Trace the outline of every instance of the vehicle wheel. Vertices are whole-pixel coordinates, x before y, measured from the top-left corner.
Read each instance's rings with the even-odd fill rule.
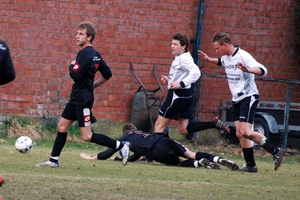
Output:
[[[254,120],[254,128],[253,126],[254,131],[258,132],[268,138],[269,138],[269,128],[267,123],[266,120],[260,117],[256,118]]]

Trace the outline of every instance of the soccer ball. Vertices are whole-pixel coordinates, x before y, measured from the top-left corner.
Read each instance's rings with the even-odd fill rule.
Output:
[[[33,146],[33,142],[31,138],[27,136],[21,136],[16,140],[15,145],[15,147],[18,152],[23,153],[27,153],[31,150]]]

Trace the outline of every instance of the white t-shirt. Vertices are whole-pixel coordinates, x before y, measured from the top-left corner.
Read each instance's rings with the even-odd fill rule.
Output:
[[[188,89],[190,88],[192,83],[196,82],[200,77],[201,73],[199,67],[195,64],[193,59],[190,53],[189,52],[185,52],[180,55],[175,57],[170,68],[168,79],[168,89],[171,89],[170,84],[175,81],[180,83],[182,80],[186,86],[182,89]]]
[[[249,68],[253,68],[258,67],[264,70],[264,75],[268,74],[267,73],[267,70],[263,65],[258,62],[247,52],[243,50],[238,47],[236,47],[237,49],[233,55],[229,56],[225,55],[221,57],[221,63],[225,70],[229,86],[232,96],[232,101],[237,102],[245,98],[256,94],[258,95],[259,94],[255,81],[255,75],[251,73],[245,72],[244,73],[241,69],[237,68],[237,64],[240,63],[244,64],[245,66]]]

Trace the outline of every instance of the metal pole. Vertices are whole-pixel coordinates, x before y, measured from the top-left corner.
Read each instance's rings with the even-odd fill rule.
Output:
[[[288,88],[286,96],[286,103],[284,115],[284,134],[282,148],[286,149],[287,145],[287,141],[289,130],[288,131],[289,120],[290,104],[291,87],[291,85],[292,84],[288,83]]]

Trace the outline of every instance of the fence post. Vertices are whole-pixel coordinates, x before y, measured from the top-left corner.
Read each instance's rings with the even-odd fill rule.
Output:
[[[284,114],[284,134],[282,148],[286,149],[287,145],[287,140],[289,131],[288,127],[289,123],[289,119],[290,105],[291,86],[291,83],[288,83],[288,88],[286,96],[286,104]]]

